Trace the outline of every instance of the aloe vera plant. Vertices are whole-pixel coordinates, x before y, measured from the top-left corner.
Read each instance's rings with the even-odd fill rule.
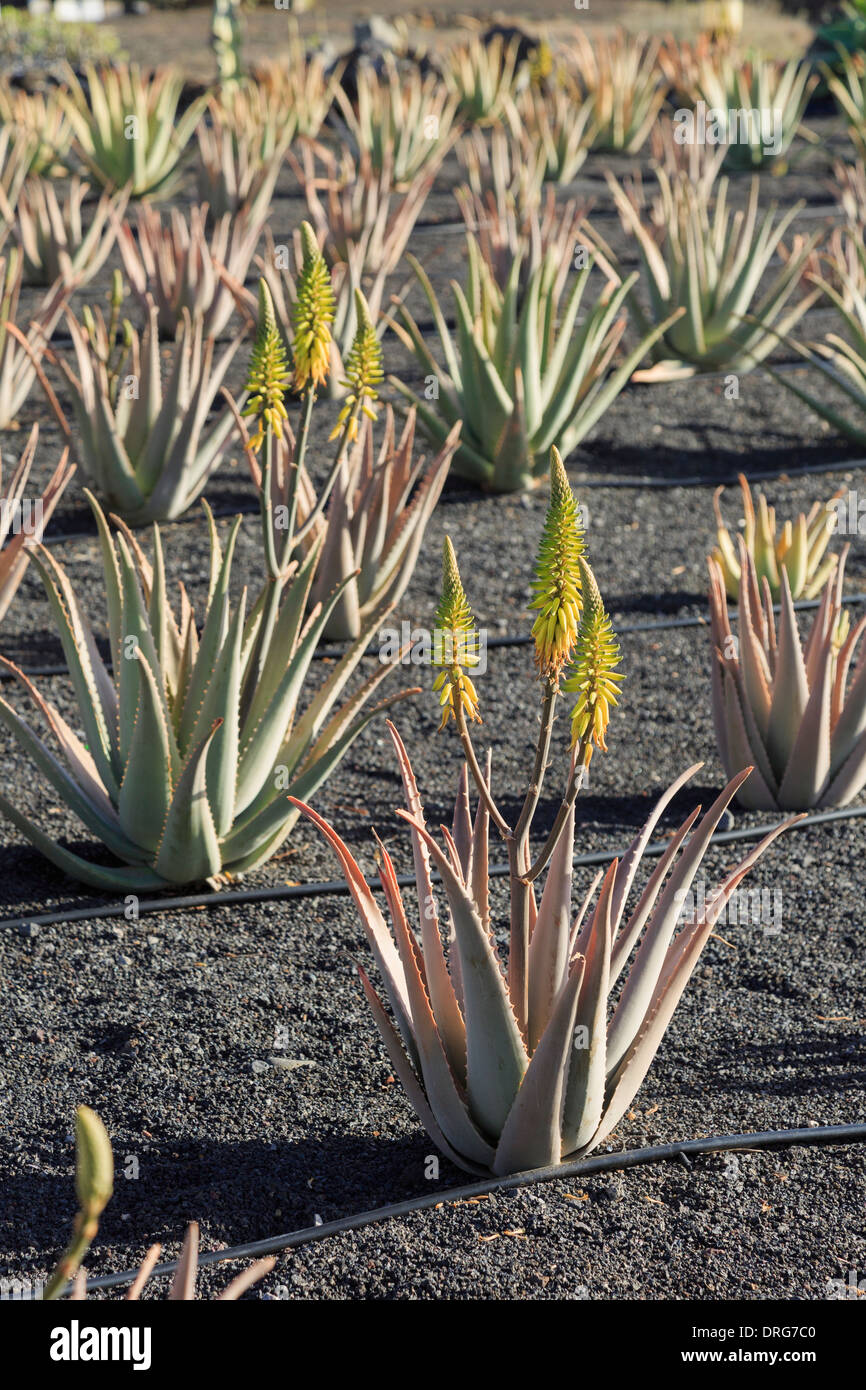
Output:
[[[859,445],[866,443],[866,249],[857,233],[845,238],[844,253],[838,248],[823,273],[813,271],[809,277],[816,286],[816,292],[825,295],[838,311],[843,333],[827,333],[822,341],[803,344],[795,339],[789,339],[791,346],[837,391],[838,405],[823,389],[819,392],[802,386],[788,374],[774,374],[777,382],[795,395],[838,431]]]
[[[578,106],[589,100],[592,138],[592,147],[598,150],[637,153],[644,145],[664,103],[667,87],[658,64],[660,41],[654,38],[631,38],[620,28],[612,39],[594,33],[591,37],[578,29],[566,54],[566,67],[574,87],[573,99]]]
[[[39,542],[60,497],[75,471],[75,467],[68,462],[68,450],[64,452],[42,495],[32,499],[25,495],[38,439],[38,426],[34,425],[7,487],[3,487],[2,457],[0,457],[0,623],[3,619],[22,579],[28,560],[28,542]]]
[[[295,439],[288,430],[276,456],[272,480],[271,512],[275,546],[287,551],[322,547],[309,604],[325,603],[329,594],[340,585],[342,592],[323,630],[323,639],[338,642],[356,639],[371,613],[385,602],[398,604],[412,575],[429,520],[439,498],[457,442],[460,426],[456,425],[442,449],[431,459],[413,457],[415,414],[411,409],[398,441],[392,411],[388,407],[382,438],[377,451],[372,419],[364,417],[353,451],[344,459],[333,486],[327,510],[319,511],[317,494],[305,467],[294,484]],[[312,518],[299,546],[277,523],[288,513],[293,485],[297,492],[297,518],[300,529]],[[253,480],[261,489],[261,475],[257,470]]]
[[[393,59],[389,54],[383,75],[365,65],[359,67],[356,84],[358,101],[353,105],[342,88],[337,86],[334,97],[341,113],[338,128],[357,156],[367,155],[376,174],[388,172],[398,190],[410,183],[432,157],[439,157],[451,147],[456,134],[455,120],[457,99],[433,72],[424,76],[414,68],[406,78],[400,75]]]
[[[128,223],[119,228],[119,245],[125,272],[133,291],[148,313],[150,301],[156,303],[158,328],[162,335],[174,336],[186,312],[193,321],[200,319],[206,337],[217,337],[227,325],[236,303],[224,276],[244,283],[262,226],[249,220],[247,213],[225,214],[216,221],[209,238],[206,229],[208,206],[192,204],[187,221],[180,209],[172,208],[165,224],[160,213],[146,205],[139,206],[136,225],[137,241]]]
[[[86,88],[70,69],[67,88],[59,93],[74,133],[74,148],[96,182],[114,192],[128,187],[132,197],[142,198],[168,194],[178,175],[180,162],[206,102],[199,97],[179,116],[178,107],[184,83],[183,72],[177,68],[166,68],[150,73],[133,64],[102,68],[85,66]]]
[[[548,185],[545,193],[546,159],[543,149],[530,143],[518,144],[501,129],[493,129],[488,142],[476,128],[462,141],[461,155],[469,182],[454,190],[467,230],[477,237],[479,250],[500,288],[505,289],[515,258],[520,258],[520,287],[523,291],[526,281],[549,251],[560,268],[555,284],[556,295],[560,296],[570,272],[586,209],[575,198],[557,205],[554,186]]]
[[[207,120],[203,116],[196,128],[199,159],[197,177],[199,197],[209,208],[213,217],[242,213],[253,223],[261,223],[266,217],[291,135],[281,128],[258,120],[256,113],[250,114],[246,102],[239,96],[229,107],[210,98],[207,108]]]
[[[738,792],[738,800],[749,809],[802,810],[845,805],[866,785],[866,657],[862,650],[854,663],[856,647],[866,627],[865,617],[852,629],[842,600],[846,547],[826,580],[817,611],[804,641],[799,630],[786,568],[781,571],[781,610],[776,620],[767,578],[759,581],[754,562],[741,537],[738,548],[741,573],[736,640],[730,626],[723,569],[713,557],[709,557],[713,712],[720,758],[727,771],[745,757],[754,763],[754,775]]]
[[[722,142],[725,146],[724,166],[730,170],[757,169],[773,166],[781,170],[784,166],[784,159],[798,134],[807,135],[801,123],[810,96],[819,80],[808,62],[793,58],[786,62],[751,54],[746,58],[730,49],[725,57],[706,60],[699,65],[694,94],[711,111],[722,114]]]
[[[82,212],[90,186],[74,176],[62,203],[52,182],[45,179],[31,179],[25,185],[19,197],[16,222],[23,259],[23,274],[26,283],[47,286],[60,280],[71,289],[87,285],[103,266],[114,244],[119,220],[123,217],[127,202],[126,192],[115,196],[104,192],[93,210],[86,228]]]
[[[87,1295],[87,1282],[82,1262],[97,1234],[101,1215],[113,1195],[115,1162],[108,1134],[100,1117],[88,1106],[80,1105],[75,1112],[75,1182],[78,1205],[71,1239],[53,1272],[43,1294],[44,1301],[55,1301],[61,1297],[66,1287],[70,1286],[69,1301],[83,1301]],[[195,1298],[199,1239],[198,1224],[192,1221],[188,1227],[168,1296],[169,1301],[185,1301]],[[218,1296],[219,1300],[234,1301],[269,1272],[277,1262],[272,1256],[255,1262],[235,1278]],[[125,1296],[127,1301],[138,1300],[157,1263],[162,1247],[158,1243],[149,1249]]]
[[[31,176],[60,177],[66,172],[66,159],[72,136],[72,129],[67,115],[55,92],[47,96],[38,91],[32,93],[0,84],[0,126],[13,137],[18,132],[27,174]],[[5,163],[5,150],[0,150],[0,164]]]
[[[776,222],[774,205],[759,217],[759,181],[753,179],[746,209],[732,212],[727,201],[728,179],[716,180],[722,150],[701,181],[695,186],[684,172],[671,176],[662,168],[656,168],[658,193],[651,206],[636,188],[629,194],[609,173],[607,178],[625,229],[636,238],[642,267],[642,283],[650,301],[648,314],[634,288],[630,288],[629,305],[642,332],[680,309],[678,321],[668,326],[653,346],[654,367],[636,374],[635,380],[658,380],[690,376],[702,371],[746,372],[757,366],[818,298],[818,290],[802,296],[783,312],[800,285],[802,272],[819,236],[796,238],[782,265],[762,294],[759,288],[773,256],[803,204],[794,205]],[[617,259],[594,230],[590,234],[613,267]]]
[[[92,862],[59,844],[0,794],[0,811],[57,867],[95,888],[133,892],[207,880],[214,886],[267,862],[289,835],[299,814],[286,795],[312,796],[375,714],[412,691],[397,692],[371,708],[367,702],[394,665],[385,662],[347,696],[346,692],[372,635],[391,608],[386,603],[370,614],[353,643],[302,705],[302,690],[317,644],[348,578],[304,619],[321,547],[280,569],[272,552],[273,535],[265,506],[262,510],[262,538],[269,569],[261,593],[247,612],[246,588],[236,603],[230,598],[233,558],[242,517],[236,516],[224,549],[206,503],[210,535],[210,584],[201,624],[182,584],[179,614],[169,604],[162,539],[155,525],[151,561],[121,520],[112,533],[95,498],[88,492],[101,546],[111,657],[110,671],[102,659],[90,622],[67,574],[45,547],[34,547],[31,560],[41,575],[61,639],[84,735],[79,737],[24,673],[6,662],[40,710],[61,750],[62,762],[7,702],[0,700],[0,720],[32,759],[62,801],[121,863],[113,867]],[[288,369],[264,282],[260,284],[261,317],[249,368],[244,416],[256,422],[250,448],[263,449],[262,497],[269,500],[275,441],[282,437]],[[302,464],[318,383],[327,369],[328,298],[318,263],[311,264],[301,286],[300,305],[307,331],[295,341],[294,384],[303,394],[296,463]],[[346,443],[366,400],[366,390],[348,406],[340,448]]]
[[[15,324],[23,278],[24,258],[20,248],[14,247],[8,258],[0,258],[0,429],[9,429],[28,396],[37,376],[39,355],[47,351],[47,344],[62,314],[70,293],[70,286],[61,281],[50,287],[34,313],[30,315],[28,333],[23,333]]]
[[[759,491],[757,497],[757,515],[747,478],[740,473],[739,478],[745,522],[743,537],[746,549],[753,561],[759,585],[766,579],[773,603],[777,603],[781,595],[781,571],[785,570],[793,599],[813,599],[819,594],[836,564],[836,556],[825,554],[835,528],[834,503],[845,494],[842,487],[825,503],[814,502],[807,516],[801,512],[794,522],[786,521],[778,535],[775,509],[768,506],[765,495]],[[726,594],[734,601],[738,600],[741,578],[741,569],[734,540],[722,517],[720,501],[724,488],[720,486],[713,495],[717,527],[717,544],[712,556],[723,575]]]
[[[87,493],[100,535],[111,651],[111,671],[101,658],[90,622],[67,574],[47,549],[34,547],[30,559],[40,573],[58,627],[84,733],[81,739],[24,673],[3,659],[41,712],[59,747],[62,761],[8,703],[0,701],[0,720],[36,765],[60,799],[121,863],[113,865],[92,862],[59,844],[0,794],[0,810],[53,864],[85,884],[108,891],[137,891],[205,881],[215,885],[243,874],[268,860],[290,833],[298,814],[285,798],[288,790],[307,796],[323,782],[376,711],[362,706],[390,669],[385,665],[345,700],[343,694],[383,613],[375,612],[360,636],[301,709],[301,691],[316,645],[340,591],[302,622],[319,550],[292,567],[247,610],[246,593],[233,605],[228,595],[240,517],[236,517],[224,549],[209,512],[212,584],[200,626],[182,585],[180,611],[172,611],[167,594],[162,538],[155,526],[151,561],[122,524],[112,534],[94,497]]]
[[[164,377],[160,356],[157,305],[146,300],[147,322],[141,335],[121,316],[122,294],[117,273],[108,322],[100,311],[85,309],[81,324],[70,311],[66,314],[78,371],[62,356],[49,355],[65,379],[76,429],[75,436],[47,380],[42,382],[59,423],[71,444],[83,473],[112,508],[132,526],[179,517],[202,492],[234,429],[234,419],[227,406],[209,420],[216,397],[244,335],[243,327],[215,361],[215,340],[205,337],[201,318],[192,319],[183,308],[168,369]]]
[[[478,124],[495,124],[507,117],[510,101],[530,79],[529,65],[520,59],[520,41],[513,37],[509,42],[504,35],[496,34],[487,43],[481,37],[473,37],[470,41],[451,50],[445,76],[447,87],[456,100],[458,116],[464,120]]]
[[[615,367],[611,362],[625,328],[624,302],[637,277],[606,287],[577,323],[593,263],[588,257],[561,306],[557,292],[562,266],[549,252],[529,277],[524,292],[520,292],[521,257],[514,259],[505,289],[499,287],[474,238],[468,237],[469,268],[466,293],[452,281],[457,317],[457,338],[453,339],[426,272],[413,256],[408,257],[433,313],[445,366],[433,355],[410,312],[400,304],[395,330],[439,388],[435,407],[415,397],[409,387],[392,377],[395,388],[418,409],[418,417],[430,438],[441,445],[455,422],[463,420],[461,439],[453,470],[492,491],[511,491],[536,484],[543,478],[552,444],[568,455],[604,413],[670,320],[656,327]]]
[[[593,1150],[608,1137],[632,1103],[703,948],[727,900],[778,830],[768,835],[678,927],[684,900],[727,805],[749,773],[741,770],[700,820],[697,806],[676,831],[629,914],[625,910],[643,854],[662,813],[696,768],[690,768],[664,792],[626,854],[593,882],[575,917],[572,902],[576,798],[594,746],[603,750],[611,705],[617,702],[619,650],[586,554],[575,505],[560,459],[553,457],[550,504],[533,585],[535,654],[540,686],[541,720],[530,783],[517,820],[506,818],[493,796],[489,762],[483,771],[469,732],[480,702],[470,675],[478,640],[451,544],[446,540],[442,598],[437,616],[442,652],[436,685],[445,724],[454,721],[465,757],[451,832],[442,827],[444,845],[428,830],[419,790],[404,743],[390,726],[407,805],[400,814],[411,832],[418,914],[400,892],[392,858],[377,837],[378,870],[391,922],[390,929],[348,846],[308,804],[301,808],[337,854],[385,988],[392,1015],[362,969],[361,981],[390,1062],[422,1124],[445,1155],[467,1171],[506,1174],[551,1165]],[[531,834],[543,787],[557,702],[566,691],[576,695],[566,787],[548,837],[533,858]],[[509,852],[510,942],[506,970],[497,943],[499,929],[489,892],[491,824]],[[437,871],[447,904],[447,921],[441,921],[431,870]],[[470,778],[479,798],[474,821],[470,812]],[[539,901],[535,888],[548,868]]]

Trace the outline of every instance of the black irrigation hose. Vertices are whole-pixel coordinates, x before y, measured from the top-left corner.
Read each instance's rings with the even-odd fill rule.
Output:
[[[169,911],[193,909],[214,909],[235,905],[328,896],[343,896],[350,892],[345,879],[301,884],[292,884],[256,889],[239,889],[161,898],[137,898],[137,917]],[[0,930],[63,924],[81,921],[103,920],[126,916],[125,900],[104,904],[0,920]],[[854,808],[820,812],[805,816],[789,827],[789,832],[806,830],[814,826],[859,818],[866,815],[866,804]],[[742,841],[758,841],[784,823],[780,821],[773,824],[748,827],[714,833],[709,848]],[[627,853],[628,845],[615,849],[604,849],[573,857],[573,867],[591,867],[609,864],[613,858],[621,858]],[[642,854],[648,858],[661,856],[669,846],[667,839],[649,843]],[[505,877],[510,872],[508,863],[490,865],[489,877]],[[396,876],[399,888],[412,887],[417,882],[413,873]],[[377,879],[367,878],[366,883],[375,892],[382,888]],[[431,877],[434,882],[442,881],[437,873],[432,870]]]
[[[705,626],[709,626],[708,618],[697,616],[670,618],[641,623],[617,625],[617,635],[631,635],[649,632]],[[487,648],[505,648],[529,645],[534,640],[529,633],[487,637]],[[69,674],[66,666],[26,668],[18,668],[28,677],[61,677]],[[324,646],[315,650],[313,659],[337,660],[345,654],[347,648]],[[794,605],[796,612],[815,609],[820,605],[821,599],[809,600],[798,600]],[[866,603],[866,592],[843,596],[846,604]],[[15,679],[14,674],[4,668],[0,668],[0,681]],[[371,646],[362,654],[369,659],[379,655],[376,646]],[[738,615],[736,610],[729,615],[732,621],[738,621]],[[111,662],[105,662],[105,669],[110,672],[112,668]],[[779,605],[774,605],[774,611],[779,612]]]
[[[753,1151],[791,1147],[859,1143],[866,1141],[866,1124],[847,1124],[718,1136],[613,1153],[523,1172],[500,1178],[490,1177],[456,1187],[434,1190],[421,1196],[307,1228],[221,1250],[199,1253],[198,1268],[244,1258],[257,1258],[310,1244],[330,1237],[446,1204],[463,1202],[494,1193],[564,1179],[582,1178],[672,1160],[683,1160],[688,1167],[691,1157],[740,1150]],[[133,1270],[87,1279],[87,1291],[109,1289],[132,1283],[139,1271]],[[177,1268],[176,1260],[155,1266],[151,1277],[172,1274]]]

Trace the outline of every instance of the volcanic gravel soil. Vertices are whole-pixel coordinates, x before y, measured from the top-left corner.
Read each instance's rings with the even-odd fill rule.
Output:
[[[90,1103],[106,1122],[117,1160],[117,1187],[86,1265],[92,1275],[132,1268],[157,1239],[175,1256],[187,1221],[201,1222],[203,1249],[236,1245],[458,1184],[464,1175],[438,1160],[392,1073],[358,985],[355,964],[369,956],[355,912],[345,894],[144,914],[48,925],[31,924],[39,913],[111,902],[65,878],[0,821],[0,1050],[0,1269],[4,1277],[44,1278],[64,1244],[74,1212],[72,1118],[77,1103]],[[507,1192],[382,1223],[288,1253],[250,1298],[546,1298],[825,1299],[850,1269],[866,1270],[865,1152],[854,1146],[738,1153]],[[713,483],[772,473],[764,487],[783,518],[863,479],[863,460],[763,370],[741,377],[737,399],[727,399],[723,377],[627,389],[568,463],[588,515],[589,550],[622,643],[626,681],[605,754],[596,756],[580,807],[578,851],[619,850],[646,816],[652,798],[687,764],[705,762],[660,829],[667,832],[698,799],[706,806],[723,781],[710,720],[704,558],[714,538]],[[606,1147],[614,1151],[699,1136],[862,1121],[866,1062],[862,875],[866,822],[858,818],[786,833],[749,878],[775,904],[771,922],[721,924],[708,945],[637,1099]],[[434,515],[399,615],[415,626],[430,625],[437,597],[442,537],[452,535],[476,617],[493,638],[521,635],[546,495],[484,497],[455,476]],[[395,816],[402,794],[385,726],[374,722],[315,800],[371,873],[376,827],[403,873],[411,867],[407,838]],[[537,693],[527,646],[493,644],[479,688],[484,718],[478,744],[492,746],[495,786],[508,812],[522,790],[536,727]],[[431,824],[450,818],[459,761],[453,736],[436,736],[436,706],[428,691],[398,706],[393,716],[411,752]],[[782,178],[763,179],[763,200],[807,202],[795,226],[807,233],[830,221],[829,167],[847,145],[840,125],[821,113],[809,124],[821,135]],[[449,278],[462,276],[464,250],[451,191],[461,172],[450,157],[411,242],[450,313]],[[91,519],[76,479],[51,522],[54,547],[104,640],[101,574]],[[0,634],[0,651],[29,668],[58,668],[63,660],[37,575],[28,573]],[[105,859],[5,737],[0,782],[18,806],[79,852]],[[249,880],[251,888],[335,879],[338,868],[323,841],[303,822],[279,855]],[[202,603],[207,541],[200,507],[164,531],[167,571]],[[606,238],[628,259],[603,172],[628,173],[638,161],[590,156],[571,193],[589,202]],[[34,480],[43,483],[56,463],[61,438],[36,387],[1,446],[8,468],[34,419],[42,426]],[[223,530],[235,508],[253,509],[244,462],[227,458],[207,489]],[[286,168],[269,219],[276,241],[288,240],[304,206]],[[261,574],[256,519],[245,518],[233,574],[237,589]],[[563,717],[537,826],[542,833],[553,818],[568,729]],[[320,472],[338,405],[320,402],[309,455]],[[76,728],[79,721],[67,678],[48,673],[37,680]],[[708,889],[748,847],[718,844],[704,862]],[[420,371],[393,337],[386,339],[386,367],[420,386]],[[866,547],[852,536],[847,590],[866,593]],[[116,257],[74,305],[104,302]],[[820,338],[834,316],[812,309],[798,334]],[[199,1288],[210,1295],[237,1267],[203,1269]],[[722,501],[732,526],[743,514],[735,486]],[[406,301],[429,330],[429,310],[414,287]],[[429,686],[428,670],[407,665],[403,684]],[[493,880],[498,920],[507,920],[503,880]],[[229,379],[240,390],[248,354],[243,348]],[[784,347],[774,354],[783,371],[803,371]],[[21,690],[4,681],[3,695],[24,710]],[[731,196],[742,203],[749,181],[736,178]],[[175,202],[195,197],[192,172]],[[37,299],[28,292],[18,314],[23,322]],[[738,827],[768,819],[737,811]],[[63,378],[47,369],[64,405]],[[70,351],[61,328],[54,349]]]

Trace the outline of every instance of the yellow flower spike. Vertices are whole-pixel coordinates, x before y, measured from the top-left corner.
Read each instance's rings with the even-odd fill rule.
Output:
[[[266,428],[270,428],[277,439],[282,437],[282,421],[288,419],[283,397],[289,380],[289,372],[285,349],[276,322],[271,294],[264,279],[259,281],[259,309],[257,333],[252,352],[246,388],[250,395],[242,415],[255,418],[256,428],[251,443],[254,449],[260,448]]]
[[[478,710],[478,699],[474,684],[462,667],[471,669],[479,664],[477,631],[472,613],[461,581],[455,553],[450,538],[446,536],[443,548],[443,579],[442,592],[436,615],[436,639],[432,656],[433,664],[441,668],[432,688],[439,696],[442,717],[439,729],[443,730],[451,717],[456,719],[455,708],[458,703],[470,721],[482,722]]]
[[[536,563],[531,609],[539,610],[532,629],[536,651],[536,665],[543,675],[556,680],[564,666],[569,663],[577,636],[582,606],[580,561],[586,547],[577,507],[560,454],[554,446],[551,451],[550,476],[550,499]]]
[[[618,685],[624,677],[615,670],[620,661],[621,654],[594,575],[586,560],[581,556],[579,561],[584,599],[584,606],[577,637],[574,669],[563,685],[564,691],[578,694],[578,699],[572,712],[571,742],[573,748],[586,738],[583,762],[588,766],[592,753],[593,742],[601,751],[606,751],[605,735],[611,710],[618,702]]]
[[[305,221],[301,226],[301,235],[303,262],[297,281],[297,296],[292,311],[293,330],[294,382],[296,390],[302,390],[309,382],[314,389],[327,381],[330,359],[331,334],[329,326],[334,320],[336,304],[328,268],[310,225]]]
[[[346,377],[341,383],[347,394],[336,425],[330,436],[331,440],[339,434],[346,422],[350,420],[349,439],[353,440],[357,437],[358,429],[356,405],[371,420],[377,419],[376,412],[371,403],[379,399],[377,388],[385,378],[381,345],[371,318],[366,300],[360,290],[355,289],[357,327],[351,348],[345,364]]]

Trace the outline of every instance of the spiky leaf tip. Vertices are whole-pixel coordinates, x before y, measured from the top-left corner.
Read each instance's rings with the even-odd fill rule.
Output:
[[[351,348],[345,364],[346,376],[341,383],[347,392],[337,423],[330,437],[336,437],[348,420],[350,441],[357,438],[359,410],[373,421],[377,418],[372,403],[379,399],[377,389],[384,379],[384,371],[382,349],[364,296],[360,290],[355,289],[357,327]]]
[[[305,222],[301,224],[302,266],[298,277],[296,300],[292,310],[293,331],[294,385],[299,391],[309,384],[314,388],[326,382],[329,368],[331,335],[329,326],[334,320],[336,306],[329,269],[317,243],[312,227]]]
[[[436,615],[436,628],[432,657],[433,664],[441,668],[432,688],[439,696],[442,717],[439,729],[444,729],[450,718],[456,719],[457,704],[470,721],[481,722],[476,691],[472,681],[463,668],[477,666],[479,662],[478,649],[479,636],[460,576],[455,552],[450,537],[446,537],[443,546],[443,573],[442,592]]]
[[[244,416],[256,418],[256,428],[252,441],[252,447],[258,449],[262,442],[266,428],[270,427],[277,438],[282,438],[282,422],[288,418],[283,398],[290,375],[283,340],[278,330],[270,291],[264,279],[259,279],[258,326],[252,352],[246,388],[250,394],[243,412]]]
[[[564,666],[569,663],[577,636],[582,607],[580,562],[585,550],[585,541],[578,508],[559,451],[554,447],[551,451],[550,476],[550,498],[537,558],[532,589],[534,595],[530,608],[538,611],[531,631],[535,642],[535,659],[539,672],[551,679],[557,679]]]
[[[573,669],[563,686],[564,691],[579,695],[571,716],[571,735],[572,747],[583,745],[582,761],[588,765],[592,754],[593,745],[606,752],[605,737],[611,710],[618,702],[618,686],[624,677],[615,670],[622,657],[594,575],[584,557],[579,558],[584,604],[578,633]]]

